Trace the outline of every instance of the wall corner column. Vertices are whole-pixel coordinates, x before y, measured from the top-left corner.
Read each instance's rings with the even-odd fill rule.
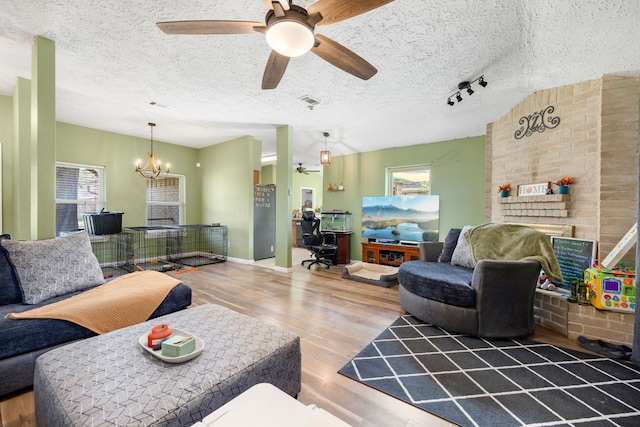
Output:
[[[56,145],[55,74],[55,42],[37,35],[34,44],[32,54],[31,124],[30,170],[23,173],[30,173],[31,179],[29,197],[31,204],[29,235],[29,239],[43,239],[55,237],[55,171]]]
[[[280,127],[276,131],[276,150],[277,160],[275,168],[277,189],[276,194],[276,253],[275,264],[279,267],[290,268],[292,265],[292,256],[291,252],[292,244],[292,230],[291,223],[292,201],[292,160],[293,128],[289,125]]]

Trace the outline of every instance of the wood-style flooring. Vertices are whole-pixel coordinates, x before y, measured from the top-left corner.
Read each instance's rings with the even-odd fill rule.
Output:
[[[341,279],[342,267],[308,269],[295,263],[290,273],[278,272],[261,264],[251,265],[228,261],[222,263],[200,267],[198,271],[181,274],[177,276],[193,289],[193,305],[212,303],[222,305],[244,314],[292,331],[301,337],[302,357],[302,390],[298,397],[302,403],[315,405],[326,410],[353,426],[413,427],[422,426],[450,426],[450,423],[387,395],[340,375],[337,371],[398,317],[403,313],[398,301],[398,286],[389,289]],[[0,427],[35,426],[33,392],[28,390],[0,401]],[[538,326],[537,331],[531,338],[571,348],[582,349],[577,344],[554,332]]]

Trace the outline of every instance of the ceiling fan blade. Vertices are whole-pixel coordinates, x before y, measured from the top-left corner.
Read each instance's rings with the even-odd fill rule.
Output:
[[[265,24],[259,22],[245,21],[208,20],[193,20],[191,21],[175,21],[159,22],[155,24],[164,32],[168,34],[196,35],[219,34],[248,34],[253,33]]]
[[[270,55],[264,72],[262,84],[262,89],[275,89],[278,85],[287,67],[290,58],[279,54],[275,51],[273,49]]]
[[[319,0],[307,9],[309,15],[316,13],[320,13],[323,18],[318,25],[322,26],[331,24],[354,17],[385,5],[394,0],[352,0],[348,1],[342,0]]]
[[[363,80],[367,80],[377,73],[377,69],[372,65],[352,51],[331,39],[318,33],[315,37],[316,41],[316,45],[311,49],[313,53],[335,66]]]
[[[289,0],[264,0],[265,5],[270,9],[274,9],[273,3],[279,3],[284,10],[289,10],[290,8],[289,4]]]

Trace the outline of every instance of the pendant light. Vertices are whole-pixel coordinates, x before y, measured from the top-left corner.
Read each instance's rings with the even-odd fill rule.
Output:
[[[325,150],[320,152],[320,156],[321,164],[324,165],[330,165],[331,163],[331,155],[330,151],[327,150],[327,137],[329,137],[329,133],[327,132],[323,132],[323,136],[325,137]]]

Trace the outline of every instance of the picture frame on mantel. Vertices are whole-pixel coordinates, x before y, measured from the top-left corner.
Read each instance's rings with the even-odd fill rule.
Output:
[[[533,196],[544,195],[548,194],[548,191],[551,187],[551,181],[541,183],[527,184],[518,185],[518,189],[517,193],[518,197],[523,196]]]

